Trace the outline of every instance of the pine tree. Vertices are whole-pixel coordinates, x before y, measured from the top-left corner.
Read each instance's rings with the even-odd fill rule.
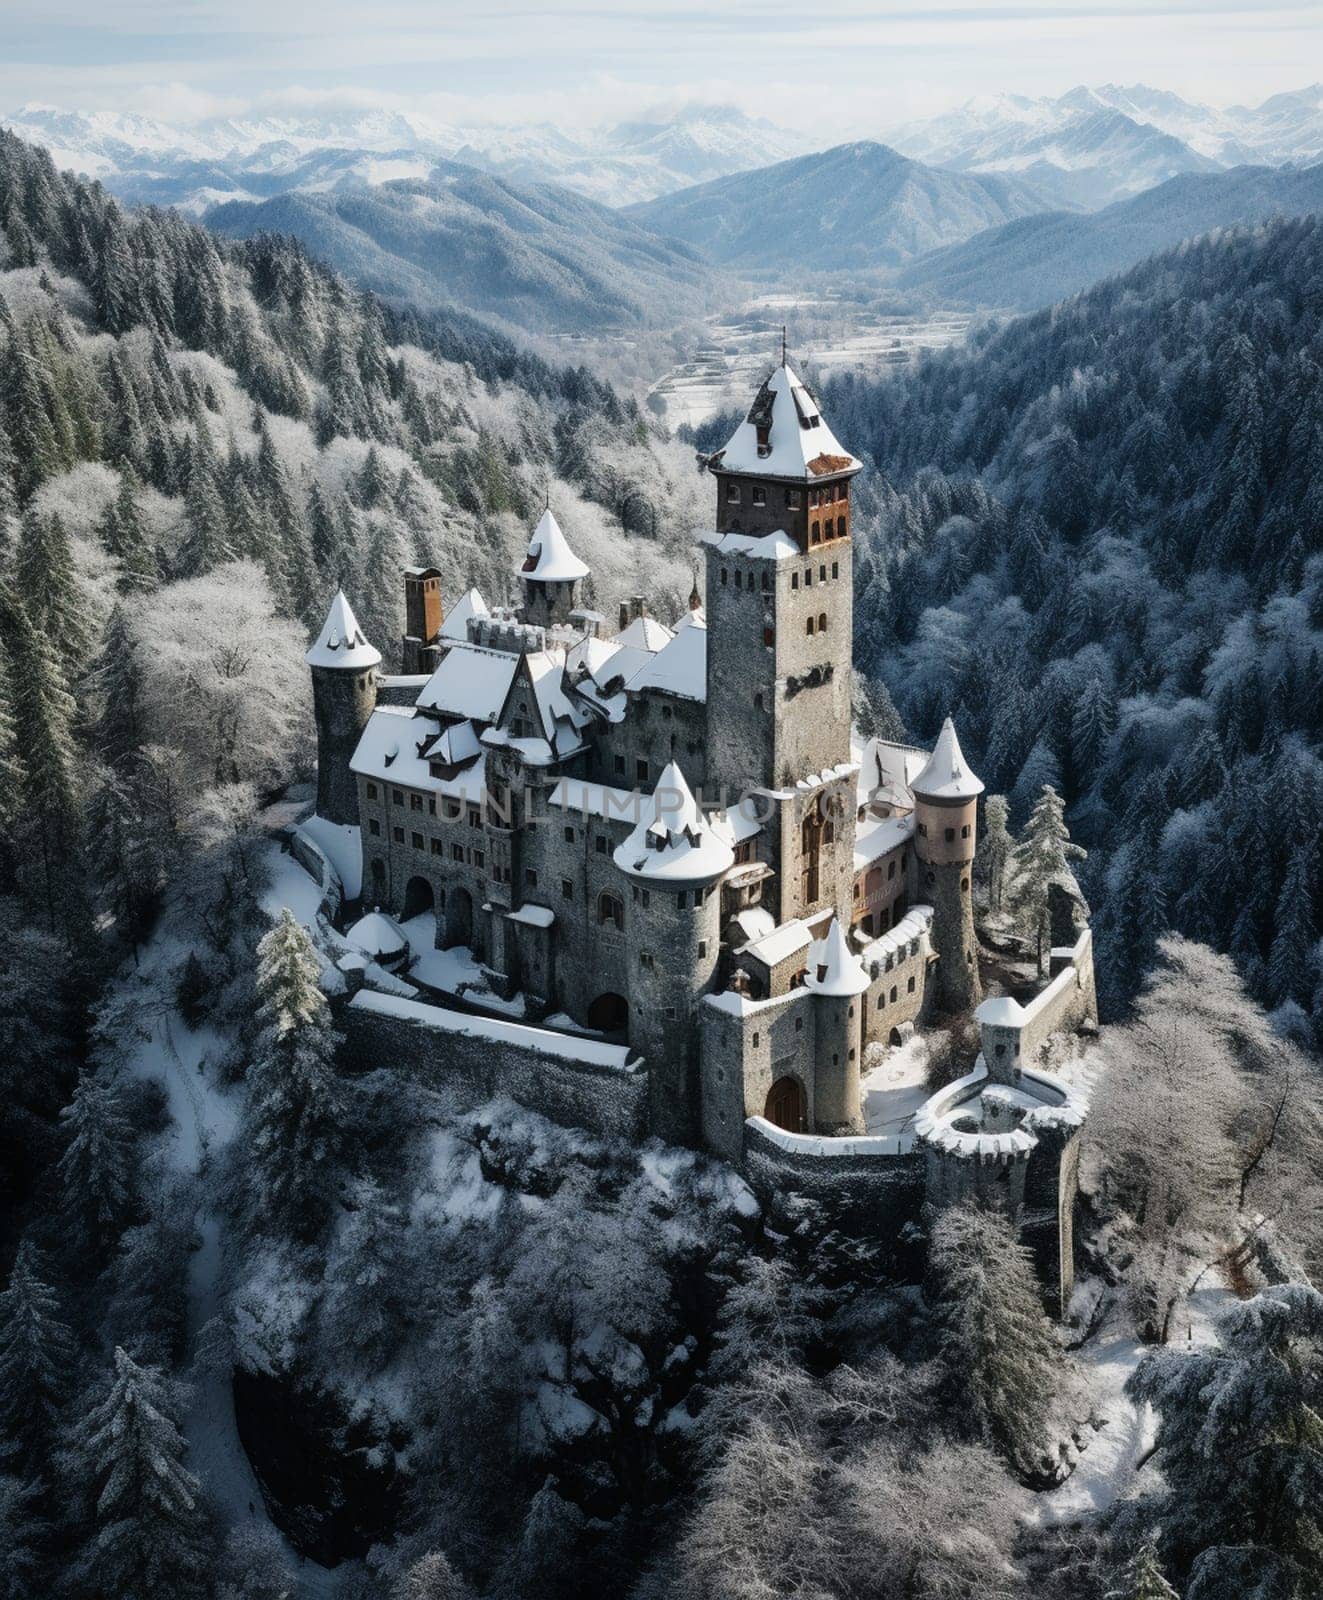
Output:
[[[25,771],[18,751],[16,714],[12,671],[7,651],[0,644],[0,839],[12,840],[12,830],[21,812],[22,795],[26,784]]]
[[[0,1600],[35,1600],[49,1591],[41,1582],[41,1550],[48,1529],[37,1509],[40,1493],[38,1485],[29,1478],[0,1475]]]
[[[309,938],[287,907],[277,925],[259,942],[257,978],[260,1031],[249,1073],[248,1133],[245,1144],[252,1157],[254,1215],[272,1219],[302,1237],[316,1237],[328,1216],[344,1135],[344,1102],[333,1059],[340,1039],[332,1029],[329,1010],[318,984],[319,969]]]
[[[158,1596],[179,1600],[199,1600],[209,1592],[207,1540],[198,1482],[183,1464],[186,1446],[177,1422],[178,1399],[158,1368],[137,1365],[122,1348],[116,1348],[108,1389],[77,1428],[70,1455],[95,1486],[94,1531],[78,1563],[78,1576],[95,1586],[95,1592],[140,1600]]]
[[[884,681],[866,677],[857,671],[854,676],[854,720],[859,733],[866,739],[875,738],[891,742],[903,742],[907,737],[905,726]]]
[[[1309,845],[1297,844],[1292,850],[1274,913],[1274,929],[1267,974],[1270,1001],[1277,1006],[1291,999],[1306,1003],[1312,988],[1312,948],[1316,933],[1314,917],[1314,851]]]
[[[73,1336],[61,1316],[56,1291],[45,1281],[43,1264],[35,1246],[26,1238],[20,1245],[14,1261],[7,1290],[0,1294],[0,1458],[15,1458],[24,1472],[44,1469],[53,1455],[59,1416],[68,1399],[74,1356]]]
[[[90,678],[91,685],[100,701],[100,711],[93,726],[92,735],[94,745],[103,760],[118,772],[126,773],[132,770],[141,758],[143,750],[140,711],[143,684],[138,641],[125,605],[116,603],[108,621],[100,653]]]
[[[59,1114],[68,1141],[59,1162],[63,1211],[82,1245],[90,1251],[101,1251],[121,1232],[135,1202],[137,1153],[134,1135],[121,1094],[113,1082],[83,1072],[70,1103]]]
[[[989,795],[985,804],[984,835],[980,857],[987,880],[990,910],[995,914],[1002,910],[1007,871],[1014,846],[1007,824],[1009,809],[1007,801],[1003,795]]]
[[[108,506],[98,526],[98,536],[104,548],[121,566],[115,585],[121,594],[141,593],[155,589],[159,585],[160,575],[157,557],[144,523],[139,502],[139,483],[132,467],[126,462],[121,469],[120,481],[116,497]]]
[[[42,630],[63,660],[78,660],[87,642],[74,566],[72,546],[63,519],[56,515],[43,516],[30,507],[22,521],[16,564],[17,594],[34,628]]]
[[[1108,1592],[1105,1600],[1181,1600],[1177,1592],[1167,1581],[1163,1575],[1156,1548],[1152,1541],[1146,1540],[1126,1566],[1119,1587]]]
[[[1064,817],[1064,803],[1051,785],[1045,785],[1015,848],[1013,859],[1013,896],[1016,909],[1037,937],[1040,970],[1044,945],[1050,937],[1050,887],[1054,881],[1074,880],[1069,863],[1086,859],[1087,852],[1071,841]]]
[[[343,1254],[338,1256],[330,1308],[338,1341],[345,1340],[373,1367],[379,1366],[398,1343],[409,1321],[410,1295],[405,1257],[404,1218],[399,1206],[390,1202],[374,1179],[356,1181],[347,1199],[352,1211],[340,1242]]]
[[[1197,1569],[1200,1595],[1274,1594],[1298,1600],[1317,1594],[1323,1571],[1323,1424],[1317,1407],[1323,1375],[1323,1295],[1306,1285],[1285,1284],[1228,1307],[1217,1319],[1217,1346],[1149,1354],[1127,1383],[1127,1393],[1135,1402],[1152,1404],[1158,1418],[1155,1457],[1163,1485],[1142,1498],[1120,1522],[1123,1537],[1138,1520],[1145,1533],[1155,1527],[1164,1569],[1181,1582]]]
[[[1096,673],[1086,685],[1076,704],[1070,727],[1070,751],[1072,774],[1077,792],[1086,790],[1096,781],[1101,772],[1105,750],[1116,724],[1116,708],[1111,692]]]
[[[945,1209],[932,1231],[926,1291],[934,1321],[941,1381],[957,1415],[973,1436],[994,1444],[1023,1475],[1040,1470],[1052,1447],[1052,1424],[1063,1377],[1062,1359],[1040,1299],[1039,1287],[1028,1251],[1019,1243],[1012,1223],[1000,1213],[969,1203]]]
[[[439,1552],[431,1552],[412,1563],[396,1582],[391,1591],[391,1600],[472,1600],[473,1592],[469,1585],[457,1574],[444,1554]]]
[[[10,669],[16,746],[22,762],[20,838],[30,843],[23,871],[36,879],[37,891],[43,896],[49,928],[61,927],[72,944],[86,933],[78,924],[85,906],[82,885],[80,819],[73,783],[75,760],[72,732],[76,706],[67,689],[53,651],[45,636],[31,625],[22,606],[0,592],[0,617],[11,648]]]
[[[233,558],[225,509],[216,484],[214,470],[203,449],[191,453],[188,487],[185,499],[186,532],[178,554],[178,576],[196,577]]]

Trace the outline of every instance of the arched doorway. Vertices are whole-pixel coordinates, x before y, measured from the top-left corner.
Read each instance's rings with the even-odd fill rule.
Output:
[[[590,1003],[587,1013],[587,1021],[589,1028],[606,1033],[620,1033],[626,1030],[628,1023],[628,1003],[624,997],[614,992],[601,993]]]
[[[464,887],[453,887],[448,892],[445,923],[447,948],[454,946],[471,946],[473,934],[473,905],[471,893]]]
[[[435,906],[435,897],[431,883],[423,876],[414,876],[407,881],[403,907],[403,919],[407,921],[426,912],[433,911]]]
[[[802,1087],[795,1077],[785,1076],[775,1082],[768,1094],[764,1111],[766,1120],[787,1131],[798,1133],[804,1131],[805,1117],[805,1097]]]

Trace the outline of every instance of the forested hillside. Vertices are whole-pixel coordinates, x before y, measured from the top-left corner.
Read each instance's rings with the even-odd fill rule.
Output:
[[[537,331],[592,331],[643,326],[672,326],[714,308],[723,279],[686,245],[661,237],[609,208],[553,184],[518,184],[456,161],[439,162],[427,177],[323,193],[288,193],[260,202],[233,202],[215,207],[205,216],[208,227],[232,239],[270,232],[297,236],[318,256],[374,292],[423,307],[459,306]]]
[[[957,716],[965,748],[991,790],[1009,793],[1020,818],[1044,781],[1065,790],[1073,835],[1091,850],[1082,874],[1101,930],[1100,973],[1114,1011],[1134,992],[1160,934],[1169,928],[1231,952],[1256,995],[1319,1028],[1323,697],[1323,220],[1310,216],[1183,246],[1063,306],[1022,319],[892,381],[834,380],[825,403],[841,434],[881,468],[880,518],[863,540],[857,565],[860,667],[883,678],[913,732],[931,736],[947,709]]]
[[[421,560],[440,564],[451,592],[476,581],[494,602],[508,595],[515,558],[547,492],[607,599],[645,585],[680,606],[690,574],[663,531],[692,523],[692,456],[652,438],[636,410],[585,372],[552,368],[463,318],[391,313],[278,239],[229,246],[171,213],[126,214],[97,188],[59,176],[45,154],[0,134],[0,608],[0,874],[11,966],[0,1000],[8,1069],[3,1160],[6,1198],[25,1196],[56,1142],[54,1120],[89,1042],[89,1005],[100,981],[227,829],[241,838],[259,796],[307,770],[311,729],[302,649],[340,582],[390,664],[402,626],[401,566]],[[238,971],[224,906],[212,932],[221,983]]]

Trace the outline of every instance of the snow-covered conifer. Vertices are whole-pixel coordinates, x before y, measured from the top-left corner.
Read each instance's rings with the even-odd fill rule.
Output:
[[[120,1091],[113,1081],[84,1071],[69,1104],[59,1113],[67,1141],[59,1162],[63,1209],[84,1247],[100,1249],[119,1234],[134,1205],[137,1176],[135,1138]]]
[[[1065,883],[1076,888],[1070,862],[1086,859],[1086,852],[1071,841],[1064,817],[1064,803],[1052,785],[1044,785],[1037,802],[1017,842],[1012,859],[1012,903],[1017,913],[1037,939],[1040,968],[1044,946],[1050,943],[1050,889],[1053,883]]]
[[[74,1355],[72,1335],[61,1315],[57,1295],[46,1279],[44,1266],[36,1247],[26,1239],[18,1247],[7,1288],[0,1295],[0,1458],[16,1459],[25,1475],[47,1463],[54,1449],[59,1415],[68,1400]]]
[[[932,1230],[926,1291],[936,1327],[937,1357],[944,1387],[962,1427],[974,1438],[995,1445],[1018,1472],[1028,1475],[1051,1464],[1055,1443],[1053,1427],[1065,1373],[1062,1356],[1045,1313],[1031,1260],[1006,1216],[972,1203],[944,1210]]]
[[[121,1348],[116,1348],[106,1389],[77,1426],[69,1452],[70,1468],[92,1487],[93,1529],[77,1567],[82,1580],[94,1582],[102,1593],[124,1596],[170,1596],[172,1600],[201,1600],[209,1591],[209,1556],[206,1526],[198,1481],[184,1466],[185,1444],[179,1426],[180,1396],[157,1367],[139,1365]]]

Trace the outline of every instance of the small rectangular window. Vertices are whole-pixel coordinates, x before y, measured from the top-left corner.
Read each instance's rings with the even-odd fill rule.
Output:
[[[377,785],[369,780],[366,785],[366,795],[368,799],[374,800],[378,798],[378,794]]]
[[[561,886],[563,899],[568,900],[573,899],[574,888],[571,880],[562,880]]]
[[[437,802],[435,796],[429,796],[428,801],[428,811],[431,816],[437,816]]]
[[[797,572],[792,574],[791,583],[792,590],[798,590],[799,586],[799,576]]]
[[[485,852],[482,850],[474,849],[472,852],[472,864],[482,870],[485,866]]]
[[[752,491],[752,504],[756,507],[766,506],[766,489],[763,487],[754,487]]]
[[[372,836],[380,836],[380,822],[375,818],[369,820],[369,831]]]
[[[480,807],[473,805],[469,805],[467,809],[467,815],[468,825],[473,828],[479,828],[482,824],[481,811]]]
[[[615,754],[613,760],[614,766],[614,770],[617,775],[623,775],[625,771],[625,757],[621,754]]]
[[[649,771],[648,761],[641,759],[636,759],[636,777],[638,781],[644,782],[648,781]]]
[[[404,802],[403,792],[398,789],[392,789],[391,799],[393,804],[402,806]]]
[[[443,856],[443,845],[441,839],[433,838],[430,842],[430,853],[437,856]]]
[[[538,882],[538,877],[536,869],[526,868],[524,874],[524,881],[527,886],[535,888]]]
[[[677,908],[683,910],[687,908],[688,904],[688,895],[686,891],[678,891],[676,898]]]
[[[727,484],[726,493],[726,497],[727,503],[734,504],[738,504],[741,498],[739,485],[732,482]]]
[[[608,847],[608,841],[606,837],[600,834],[595,837],[595,848],[597,853],[606,855]]]
[[[392,837],[394,842],[403,844],[404,840],[404,830],[400,827],[392,827]]]
[[[464,860],[464,851],[462,846],[457,843],[453,843],[451,847],[451,856],[454,861],[462,863]]]
[[[575,829],[571,826],[566,826],[563,831],[565,842],[572,844],[575,842]]]
[[[416,850],[420,851],[424,849],[424,839],[422,833],[414,832],[411,836],[412,847]]]
[[[786,493],[786,501],[788,509],[795,510],[800,509],[802,501],[802,491],[795,489],[788,489]]]
[[[945,842],[953,842],[955,838],[955,831],[953,827],[949,827],[944,829]]]
[[[831,574],[833,581],[839,578],[839,562],[833,562],[831,566]]]
[[[760,1044],[760,1034],[758,1031],[754,1031],[752,1038],[752,1045],[756,1050]]]
[[[914,993],[916,986],[916,980],[914,976],[910,976],[908,980],[907,987],[908,993]]]
[[[704,940],[699,942],[698,947],[698,955],[700,959],[705,958],[707,953],[707,941]]]

